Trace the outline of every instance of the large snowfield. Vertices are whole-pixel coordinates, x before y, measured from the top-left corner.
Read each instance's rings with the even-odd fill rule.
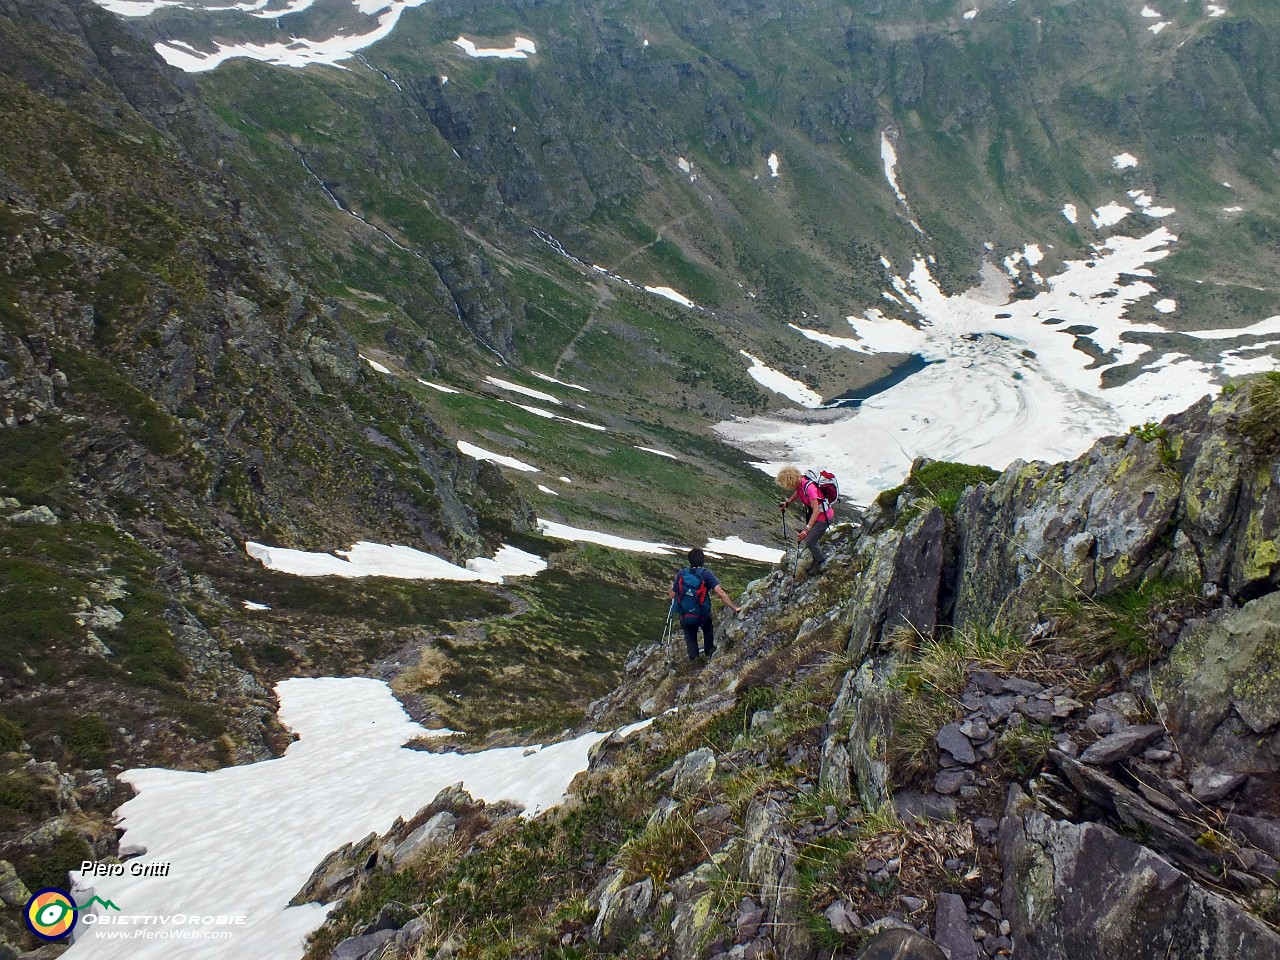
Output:
[[[293,960],[303,954],[305,937],[323,922],[329,905],[287,906],[322,858],[345,843],[388,830],[397,817],[410,818],[444,788],[459,783],[477,799],[514,801],[531,813],[557,805],[575,774],[586,768],[588,751],[608,733],[591,733],[547,746],[502,748],[471,754],[425,752],[402,747],[409,740],[450,731],[428,731],[411,720],[383,682],[364,678],[291,679],[277,685],[280,720],[298,737],[281,758],[204,773],[154,769],[131,770],[120,776],[139,792],[119,809],[123,849],[145,849],[136,864],[168,864],[167,876],[79,877],[73,895],[81,905],[94,895],[119,907],[81,916],[69,958],[233,958],[237,960]]]

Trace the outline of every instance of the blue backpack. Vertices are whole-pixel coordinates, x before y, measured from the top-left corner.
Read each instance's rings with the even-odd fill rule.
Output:
[[[675,584],[677,593],[676,608],[682,623],[691,625],[699,623],[711,614],[711,598],[706,582],[699,569],[685,568],[678,573]]]

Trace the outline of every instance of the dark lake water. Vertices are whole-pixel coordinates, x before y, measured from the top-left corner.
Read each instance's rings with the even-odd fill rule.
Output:
[[[907,360],[895,367],[883,376],[855,390],[852,390],[832,398],[823,405],[824,408],[841,407],[859,407],[861,403],[890,388],[924,369],[929,363],[921,355],[912,354]]]

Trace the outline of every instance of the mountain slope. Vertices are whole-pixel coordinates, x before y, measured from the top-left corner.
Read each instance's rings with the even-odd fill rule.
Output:
[[[527,508],[493,466],[460,457],[426,412],[369,370],[329,304],[298,281],[255,219],[253,205],[196,157],[223,132],[138,38],[93,4],[7,4],[0,19],[0,89],[5,97],[0,202],[0,595],[6,615],[1,648],[0,845],[29,885],[62,884],[68,866],[115,849],[110,816],[125,791],[107,772],[140,764],[198,769],[269,756],[288,741],[275,719],[270,684],[285,669],[345,669],[378,656],[389,637],[336,632],[317,645],[299,645],[296,623],[264,629],[248,624],[236,590],[261,599],[284,589],[243,553],[246,538],[343,546],[363,536],[406,539],[469,557],[496,531],[529,527]],[[413,598],[417,622],[506,607],[484,591],[462,588]],[[393,589],[370,589],[373,619],[402,600]],[[5,909],[5,935],[21,921]],[[306,611],[315,597],[283,602]]]
[[[548,229],[585,261],[610,266],[626,255],[643,282],[691,280],[693,299],[712,307],[740,306],[739,281],[760,292],[760,306],[774,319],[849,309],[853,298],[877,299],[881,282],[877,254],[899,263],[918,248],[937,256],[946,286],[976,281],[985,241],[994,242],[996,259],[1030,241],[1055,247],[1049,261],[1080,251],[1093,234],[1061,217],[1064,202],[1092,210],[1137,186],[1175,207],[1190,252],[1241,246],[1230,238],[1263,229],[1268,217],[1274,87],[1265,80],[1275,61],[1274,12],[1260,4],[1240,4],[1224,19],[1188,5],[1153,36],[1136,4],[1037,3],[1006,7],[967,20],[944,6],[895,5],[891,11],[828,2],[783,10],[616,3],[602,8],[563,3],[474,10],[445,2],[408,11],[392,37],[363,54],[386,75],[354,65],[349,77],[236,66],[200,76],[204,90],[270,131],[287,114],[295,129],[305,124],[311,96],[296,103],[294,89],[327,89],[339,102],[379,107],[358,141],[382,154],[369,182],[359,183],[335,170],[332,180],[374,197],[390,166],[417,167],[401,194],[424,188],[442,209],[498,223],[522,222]],[[527,34],[542,43],[531,60],[496,61],[471,59],[451,43],[458,34],[483,38]],[[1269,253],[1256,249],[1246,257],[1217,259],[1216,272],[1171,277],[1182,296],[1193,279],[1265,285]],[[912,206],[904,210],[882,173],[880,132],[892,131]],[[1141,158],[1131,173],[1116,169],[1110,158],[1127,151]],[[265,105],[250,90],[263,82],[286,93]],[[419,131],[418,150],[384,152]],[[656,231],[664,231],[669,243],[637,250]],[[1223,208],[1245,200],[1245,217],[1223,216]],[[346,136],[323,147],[332,154],[354,142]],[[780,157],[780,176],[770,177],[769,154]],[[693,184],[677,165],[682,156],[692,168]],[[427,148],[436,139],[457,153]]]
[[[905,295],[922,263],[942,295],[970,294],[990,307],[980,331],[1019,343],[1036,374],[1056,384],[1051,400],[1024,383],[1013,403],[1094,408],[1044,432],[1087,432],[1088,441],[1050,456],[1073,456],[1104,433],[1173,411],[1200,395],[1185,385],[1192,375],[1206,392],[1238,373],[1276,365],[1276,342],[1263,331],[1230,334],[1280,312],[1272,285],[1275,178],[1271,159],[1276,17],[1266,5],[1186,6],[1159,18],[1148,4],[1046,2],[1005,6],[968,18],[963,4],[706,8],[692,5],[559,3],[476,8],[444,3],[406,10],[393,33],[346,66],[292,72],[236,60],[196,77],[203,94],[246,139],[225,158],[279,218],[327,241],[293,244],[347,301],[388,304],[378,324],[357,327],[364,343],[395,369],[465,388],[493,374],[494,350],[510,365],[497,376],[539,388],[516,371],[543,373],[592,388],[610,426],[629,420],[643,446],[672,449],[734,485],[730,503],[758,497],[728,450],[703,460],[708,422],[767,413],[785,436],[798,405],[754,379],[748,354],[823,398],[864,397],[955,351],[938,344],[917,347],[910,330],[942,322]],[[574,460],[621,481],[640,510],[622,517],[600,506],[608,491],[592,479],[590,502],[571,505],[527,482],[520,487],[544,516],[676,531],[695,537],[662,486],[584,445],[554,466],[572,478]],[[424,389],[423,396],[453,433],[536,466],[545,454],[532,421],[504,424]],[[1123,237],[1148,238],[1152,257],[1079,301],[1061,300]],[[1042,356],[1025,324],[1060,324],[1082,377],[1064,376],[1056,359]],[[526,59],[476,59],[453,41],[460,37],[494,49],[528,38],[537,51]],[[852,458],[844,470],[878,477],[921,454],[977,459],[920,445],[891,463]],[[160,16],[143,27],[199,43],[199,23]],[[443,276],[475,341],[459,341],[450,300],[423,303]],[[756,461],[812,457],[808,444],[765,451],[739,440]],[[900,320],[908,328],[882,345],[861,318]],[[641,288],[671,288],[703,309],[677,307]],[[1143,378],[1144,412],[1117,395]],[[982,427],[958,415],[944,423],[962,436]],[[1106,332],[1092,313],[1117,297]],[[643,408],[663,410],[664,438]],[[288,22],[304,35],[311,25],[306,12]],[[1036,316],[1005,316],[1019,302]]]

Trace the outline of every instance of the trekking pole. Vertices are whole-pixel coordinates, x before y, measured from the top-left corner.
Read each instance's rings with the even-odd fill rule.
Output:
[[[789,534],[786,517],[786,508],[784,504],[782,511],[782,521],[784,540],[784,572],[785,570],[785,557],[789,556],[793,545],[790,539]],[[793,565],[793,572],[792,576],[794,580],[794,562]]]
[[[675,607],[675,600],[673,599],[669,607],[663,639],[663,644],[664,648],[668,647],[673,639],[674,633],[672,626],[673,618]]]
[[[800,549],[799,545],[791,543],[791,534],[787,530],[787,507],[782,507],[782,539],[786,546],[787,557],[791,555],[791,548],[795,548],[795,556],[791,558],[791,579],[795,581],[796,573],[800,566]],[[782,566],[783,570],[786,570],[786,566]]]

